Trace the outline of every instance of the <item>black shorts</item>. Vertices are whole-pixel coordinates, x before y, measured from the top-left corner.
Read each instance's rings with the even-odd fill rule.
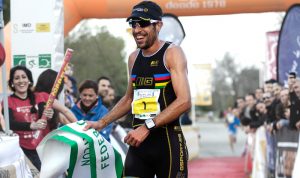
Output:
[[[146,178],[154,178],[154,174],[159,178],[187,178],[188,176],[187,161],[188,163],[188,153],[185,140],[180,126],[169,126],[167,127],[157,128],[153,130],[139,147],[130,147],[127,154],[123,174],[124,177],[129,176],[133,177]]]

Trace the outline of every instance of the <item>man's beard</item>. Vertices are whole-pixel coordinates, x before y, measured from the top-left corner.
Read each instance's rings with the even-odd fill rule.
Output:
[[[143,49],[145,50],[149,48],[154,44],[156,39],[157,39],[156,30],[156,26],[153,26],[153,30],[148,33],[146,33],[147,40],[146,41],[144,45],[142,46],[137,43],[138,48]]]
[[[140,47],[140,48],[145,50],[151,47],[154,43],[157,37],[156,37],[152,35],[147,36],[149,37],[146,42],[144,46]]]

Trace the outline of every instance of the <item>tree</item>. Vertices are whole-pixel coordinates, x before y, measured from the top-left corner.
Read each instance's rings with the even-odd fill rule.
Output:
[[[124,95],[127,85],[127,66],[124,60],[125,56],[124,49],[124,43],[123,39],[115,37],[108,32],[106,28],[98,29],[97,35],[91,35],[91,31],[88,27],[83,25],[79,31],[73,35],[65,38],[65,48],[70,48],[74,49],[74,53],[71,61],[74,65],[74,77],[77,79],[78,83],[86,79],[90,79],[95,80],[101,76],[106,76],[112,80],[112,84],[119,95]]]
[[[254,67],[239,69],[239,66],[235,62],[233,57],[229,53],[225,53],[223,60],[217,61],[216,67],[213,71],[213,84],[214,88],[213,93],[213,106],[214,110],[223,110],[230,106],[233,106],[235,99],[239,96],[244,96],[250,92],[254,92],[255,89],[259,87],[259,70]]]
[[[9,22],[10,20],[10,0],[3,0],[3,19],[5,24]]]
[[[234,61],[234,60],[233,56],[232,58],[229,53],[226,53],[221,61],[217,61],[217,63],[216,67],[213,71],[213,87],[214,85],[213,97],[214,109],[217,110],[222,110],[224,109],[232,103],[233,103],[235,91],[237,86],[237,78],[238,74],[237,70],[238,68]]]
[[[239,72],[238,83],[238,88],[236,97],[237,96],[244,96],[248,93],[250,92],[254,92],[255,90],[255,89],[259,88],[259,69],[256,68],[252,66],[252,67],[242,69],[240,73]]]

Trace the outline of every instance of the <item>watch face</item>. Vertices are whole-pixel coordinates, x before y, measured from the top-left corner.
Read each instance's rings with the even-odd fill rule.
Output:
[[[146,125],[148,129],[150,129],[156,126],[155,125],[155,124],[153,120],[151,119],[147,119],[145,122]]]

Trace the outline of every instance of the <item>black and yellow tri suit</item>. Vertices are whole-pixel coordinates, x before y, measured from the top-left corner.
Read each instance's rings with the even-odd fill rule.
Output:
[[[155,174],[159,178],[186,178],[188,174],[187,169],[187,165],[188,155],[185,140],[179,122],[179,117],[176,120],[162,127],[156,128],[152,130],[146,139],[141,144],[139,147],[130,147],[126,158],[124,172],[124,177],[128,176],[144,178],[153,178]],[[141,49],[139,52],[132,69],[131,79],[133,84],[134,94],[132,105],[132,113],[134,117],[132,123],[134,129],[145,123],[146,119],[155,117],[176,99],[176,96],[172,85],[170,72],[165,65],[165,52],[171,43],[166,42],[157,52],[150,56],[144,56]]]

